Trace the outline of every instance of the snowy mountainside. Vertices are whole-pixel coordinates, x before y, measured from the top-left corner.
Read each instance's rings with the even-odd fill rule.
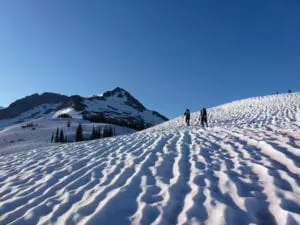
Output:
[[[181,117],[138,133],[94,141],[38,148],[27,151],[0,156],[0,224],[20,225],[27,224],[46,225],[50,224],[87,225],[139,224],[163,225],[186,224],[229,225],[270,224],[289,225],[300,224],[300,166],[299,93],[287,95],[279,95],[241,100],[208,110],[210,128],[202,129],[196,120],[200,112],[192,114],[192,127],[185,126]]]
[[[17,117],[24,113],[27,113],[34,109],[41,108],[41,106],[50,105],[55,105],[65,101],[69,98],[68,97],[63,95],[52,93],[44,93],[40,95],[38,94],[34,94],[15,101],[6,108],[0,110],[0,120],[4,120],[16,118]],[[50,108],[49,111],[45,111],[42,113],[48,114],[51,110]],[[34,113],[31,117],[32,118],[36,117]]]
[[[41,104],[43,105],[36,106],[29,110],[22,113],[18,116],[11,118],[4,119],[0,119],[0,130],[12,125],[16,124],[20,124],[25,122],[26,121],[30,121],[38,118],[42,118],[46,115],[54,110],[58,107],[58,104]]]
[[[157,112],[149,110],[128,92],[121,88],[115,88],[114,90],[105,92],[100,96],[94,96],[86,98],[79,96],[66,96],[53,93],[45,93],[41,95],[35,94],[16,101],[8,107],[4,109],[0,109],[0,129],[11,125],[43,117],[46,118],[56,118],[66,113],[73,118],[78,119],[82,119],[84,115],[86,119],[97,119],[97,122],[110,123],[117,125],[126,126],[135,129],[142,129],[146,127],[150,127],[169,120]]]
[[[81,99],[79,109],[76,109],[76,107],[68,107],[56,112],[54,116],[59,116],[59,115],[67,112],[72,115],[76,118],[82,118],[82,114],[96,115],[100,113],[102,115],[108,118],[117,118],[124,121],[129,122],[135,121],[138,123],[145,124],[149,127],[164,122],[168,120],[167,118],[154,111],[151,111],[145,108],[142,104],[126,91],[120,88],[113,89],[115,90],[105,92],[103,95],[90,97],[85,99]],[[61,106],[62,109],[65,106]]]

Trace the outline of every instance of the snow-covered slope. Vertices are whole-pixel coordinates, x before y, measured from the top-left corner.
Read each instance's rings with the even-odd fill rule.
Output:
[[[193,114],[193,125],[189,127],[184,126],[182,117],[138,133],[96,141],[87,142],[34,149],[29,151],[0,156],[0,224],[86,224],[90,225],[160,224],[164,225],[185,224],[206,224],[210,225],[233,224],[241,225],[248,224],[300,224],[300,105],[300,93],[271,96],[248,99],[209,109],[211,129],[203,130],[195,120],[199,113]]]

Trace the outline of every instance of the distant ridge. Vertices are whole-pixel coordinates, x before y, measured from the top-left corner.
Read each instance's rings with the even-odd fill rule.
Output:
[[[168,120],[169,119],[157,112],[148,109],[126,90],[119,87],[112,90],[104,92],[101,96],[97,95],[90,97],[84,97],[77,95],[69,96],[48,92],[41,94],[34,94],[15,101],[6,108],[0,110],[0,127],[1,125],[1,120],[14,120],[14,123],[21,122],[42,117],[49,117],[56,118],[67,114],[71,117],[80,119],[97,120],[97,122],[103,122],[126,126],[139,130],[153,126]]]

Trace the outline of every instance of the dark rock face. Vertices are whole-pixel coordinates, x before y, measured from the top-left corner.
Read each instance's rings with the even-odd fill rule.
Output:
[[[83,104],[83,102],[84,98],[80,96],[76,95],[69,97],[68,98],[68,99],[61,104],[57,109],[57,110],[61,110],[62,109],[71,107],[75,109],[77,111],[83,111],[86,107],[87,106]]]
[[[63,95],[52,93],[43,93],[42,95],[36,94],[32,95],[16,101],[13,103],[8,107],[4,109],[0,110],[0,120],[3,119],[7,119],[15,117],[40,105],[45,104],[57,104],[65,101],[69,98],[68,97]]]

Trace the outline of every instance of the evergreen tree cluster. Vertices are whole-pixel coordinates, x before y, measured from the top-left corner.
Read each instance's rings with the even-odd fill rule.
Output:
[[[61,129],[57,128],[55,132],[52,133],[51,142],[51,143],[55,142],[53,143],[64,143],[68,142],[67,136],[64,135],[63,129]]]
[[[69,114],[65,113],[64,114],[60,114],[57,118],[61,118],[65,119],[72,118]]]
[[[93,140],[102,138],[102,133],[100,125],[99,127],[95,127],[94,125],[92,132],[91,137],[90,135],[90,140]]]
[[[106,126],[102,129],[101,130],[101,126],[97,126],[99,127],[93,127],[92,133],[90,137],[90,140],[92,140],[104,138],[111,137],[115,136],[115,130],[114,128],[110,126]]]
[[[133,117],[127,117],[126,120],[120,119],[121,118],[116,118],[108,117],[102,113],[97,113],[99,114],[88,115],[90,114],[83,114],[82,118],[83,120],[87,120],[94,123],[106,123],[113,124],[118,126],[127,127],[138,131],[151,127],[151,124],[148,124],[143,121]]]
[[[102,129],[101,126],[96,127],[94,126],[92,130],[91,136],[87,139],[85,139],[83,133],[83,129],[82,124],[79,124],[76,130],[75,137],[75,142],[80,142],[86,140],[92,140],[104,138],[112,137],[116,135],[115,128],[112,127],[112,126],[105,125]],[[51,142],[52,143],[64,143],[69,142],[62,129],[57,128],[55,132],[52,133]]]
[[[115,129],[110,126],[105,126],[103,130],[103,138],[106,138],[115,136]]]

